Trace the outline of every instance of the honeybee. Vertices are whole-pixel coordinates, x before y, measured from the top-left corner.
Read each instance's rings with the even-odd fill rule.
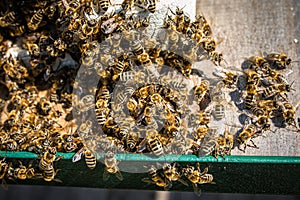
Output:
[[[13,25],[15,26],[11,26],[9,31],[9,35],[12,37],[18,37],[24,34],[26,30],[25,26],[23,25]]]
[[[137,152],[141,152],[146,148],[156,156],[160,156],[164,154],[164,150],[163,145],[160,139],[158,132],[154,130],[151,129],[146,131],[146,136],[141,142],[138,146],[137,151]]]
[[[109,174],[115,174],[115,175],[121,182],[124,179],[120,171],[118,166],[118,162],[114,156],[116,155],[113,153],[114,152],[108,151],[105,156],[105,160],[104,161],[105,167],[103,175],[103,180],[106,181],[109,179]]]
[[[256,103],[256,102],[258,98],[258,90],[257,92],[258,87],[257,85],[251,84],[247,84],[246,89],[245,106],[248,110],[249,109],[257,104]]]
[[[257,106],[263,108],[268,111],[270,111],[275,110],[279,108],[279,103],[275,100],[260,100],[257,102]]]
[[[153,166],[152,165],[148,172],[151,178],[143,178],[142,181],[147,183],[154,184],[160,187],[163,187],[165,191],[166,190],[169,190],[172,186],[172,182],[168,179],[162,174],[158,173],[157,169]]]
[[[234,136],[226,129],[225,128],[224,135],[219,136],[216,140],[216,145],[215,143],[214,149],[212,153],[212,154],[217,160],[219,155],[223,158],[225,158],[225,155],[230,155],[231,153],[231,149],[233,148],[234,142]]]
[[[152,62],[148,53],[144,52],[143,53],[137,56],[137,60],[140,64],[144,66],[148,66],[152,64]]]
[[[53,168],[53,162],[56,161],[60,160],[62,158],[61,156],[57,157],[56,155],[57,151],[56,152],[56,147],[48,147],[48,148],[41,158],[40,162],[39,163],[39,169],[43,170],[41,171],[51,170],[49,169]],[[48,172],[44,172],[47,174],[48,174]]]
[[[43,99],[42,97],[36,107],[39,114],[44,115],[48,115],[52,108],[52,105],[50,101],[48,101],[44,96]]]
[[[212,61],[216,66],[220,66],[221,61],[225,60],[224,59],[223,54],[220,52],[218,52],[214,50],[212,52],[211,50],[208,54],[208,59]]]
[[[284,53],[273,53],[266,55],[266,57],[265,58],[271,66],[276,69],[279,70],[287,69],[291,64],[292,63],[292,59],[288,57],[289,56]]]
[[[295,128],[298,130],[300,129],[298,128],[296,123],[295,116],[296,110],[297,108],[300,104],[298,104],[294,107],[293,105],[288,102],[278,102],[278,103],[280,106],[282,110],[283,118],[284,118],[283,123],[285,123],[291,126],[297,127]]]
[[[10,25],[15,22],[16,18],[16,13],[14,11],[10,11],[12,12],[9,12],[3,16],[0,17],[0,26],[2,27],[6,27]]]
[[[99,6],[105,13],[111,5],[111,4],[110,0],[100,0],[99,2]]]
[[[152,13],[154,13],[156,10],[156,1],[159,1],[157,0],[136,0],[135,3],[135,5],[145,10],[147,10]]]
[[[218,77],[223,78],[222,82],[223,81],[225,85],[225,86],[231,88],[235,86],[236,86],[238,79],[238,74],[233,72],[233,71],[226,70],[223,68],[219,66],[215,66],[215,70],[213,71],[213,75],[217,76]]]
[[[266,131],[270,129],[271,123],[269,116],[269,114],[265,109],[255,106],[254,106],[250,108],[250,110],[252,113],[252,115],[247,115],[251,118],[255,120],[254,121],[253,123],[258,127],[261,128],[261,129]]]
[[[44,15],[45,12],[44,9],[40,9],[34,14],[33,15],[27,24],[27,26],[30,30],[34,31],[38,29],[40,26],[45,25],[42,22]]]
[[[5,157],[1,160],[0,161],[0,180],[2,180],[2,187],[7,190],[8,189],[5,179],[6,178],[10,175],[11,172],[10,171],[12,167],[10,166],[13,164],[9,163],[9,165],[6,161],[5,163]]]
[[[284,76],[285,75],[283,75],[275,70],[269,69],[265,74],[265,76],[269,78],[272,81],[276,83],[274,84],[284,84],[289,85],[289,84],[287,80]]]
[[[265,58],[258,56],[253,56],[247,59],[246,60],[251,63],[250,64],[249,68],[255,71],[256,72],[262,71],[263,72],[268,71],[266,70],[270,69],[270,65]]]
[[[262,96],[265,98],[275,97],[276,100],[279,96],[280,97],[284,100],[287,101],[287,92],[290,92],[292,90],[291,85],[281,84],[276,84],[269,86],[265,88],[261,91]]]
[[[192,184],[194,191],[194,193],[198,196],[200,196],[201,192],[198,188],[198,185],[196,184],[204,184],[206,183],[215,184],[213,181],[213,175],[211,174],[207,174],[208,170],[208,167],[207,167],[201,172],[199,163],[196,163],[197,167],[196,169],[192,166],[188,166],[185,168],[183,168],[183,172],[186,177]]]
[[[237,138],[238,145],[238,149],[244,152],[245,152],[247,146],[258,149],[257,145],[253,142],[252,138],[257,137],[259,135],[257,131],[256,126],[253,124],[247,124],[249,125],[245,125],[241,132],[239,134]],[[242,150],[241,147],[243,144],[244,146],[244,148]],[[252,144],[253,145],[248,144],[250,141]]]
[[[174,162],[174,164],[172,165],[168,163],[165,163],[163,166],[163,172],[166,178],[170,180],[171,181],[178,181],[182,183],[183,185],[188,186],[188,183],[181,178],[182,175],[178,168],[175,166],[179,164],[175,162]]]
[[[89,110],[94,107],[94,96],[92,95],[84,95],[86,96],[82,97],[78,103],[77,108],[79,112],[85,112]]]
[[[124,138],[125,150],[129,151],[133,151],[134,149],[137,145],[139,141],[139,137],[137,133],[133,132],[128,132],[130,133],[126,134]]]
[[[247,84],[259,85],[260,81],[260,75],[256,72],[255,71],[250,69],[247,69],[243,72],[246,74],[247,80]]]
[[[43,179],[48,182],[53,181],[61,183],[63,182],[59,179],[56,179],[55,177],[57,174],[59,170],[57,169],[56,171],[52,165],[50,165],[47,169],[43,170],[42,176],[43,174]]]
[[[25,180],[27,178],[27,174],[26,171],[27,173],[27,168],[24,166],[23,165],[21,161],[19,161],[19,167],[14,169],[13,175],[14,173],[14,178],[17,179]]]
[[[88,168],[90,169],[94,169],[96,167],[97,161],[97,155],[92,151],[86,147],[83,147],[75,153],[72,159],[72,162],[79,162],[77,161],[81,160],[82,154],[84,154],[85,160],[85,162]]]
[[[200,85],[196,85],[193,90],[194,90],[194,95],[197,99],[198,104],[200,104],[207,96],[208,94],[209,96],[209,92],[210,82],[208,80],[205,80],[201,81]]]

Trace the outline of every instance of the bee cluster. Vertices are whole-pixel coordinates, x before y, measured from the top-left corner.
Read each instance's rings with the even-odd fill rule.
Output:
[[[88,168],[94,169],[101,153],[105,167],[103,179],[108,180],[110,174],[114,174],[119,180],[124,180],[114,154],[119,153],[141,153],[158,157],[168,154],[195,154],[199,156],[210,154],[215,157],[229,155],[235,146],[244,151],[249,144],[253,138],[270,129],[272,119],[281,116],[285,124],[297,127],[295,120],[295,108],[288,101],[287,94],[292,88],[281,72],[291,64],[291,59],[284,54],[269,54],[265,57],[252,56],[246,61],[249,65],[243,72],[246,84],[241,95],[246,109],[241,112],[250,118],[240,132],[234,133],[225,127],[225,113],[237,108],[226,99],[226,91],[238,88],[239,74],[220,65],[223,60],[223,54],[215,50],[219,42],[213,36],[211,25],[201,13],[194,22],[179,6],[175,11],[169,8],[162,26],[156,28],[152,35],[147,32],[151,18],[156,9],[157,0],[125,0],[120,4],[114,4],[107,0],[69,0],[45,1],[37,0],[9,1],[0,2],[0,112],[0,150],[11,151],[30,151],[41,155],[37,164],[30,163],[28,168],[21,163],[15,167],[4,159],[0,163],[0,179],[20,179],[41,178],[47,181],[62,182],[54,176],[58,173],[53,164],[62,157],[55,156],[57,152],[74,152],[73,162],[79,161],[83,155]],[[177,163],[163,165],[161,172],[152,165],[149,169],[150,177],[142,180],[168,190],[172,185],[172,181],[180,181],[183,185],[188,185],[183,176],[193,185],[195,193],[199,195],[198,184],[213,183],[213,176],[207,173],[208,167],[201,171],[199,166],[181,166]],[[210,59],[216,67],[212,77],[207,75],[206,69],[197,68],[192,64],[204,58]]]
[[[247,146],[258,148],[251,139],[262,135],[266,131],[270,130],[272,122],[274,122],[275,126],[281,127],[292,126],[295,132],[299,132],[299,128],[296,123],[296,110],[298,105],[294,106],[289,102],[288,93],[295,89],[292,88],[293,83],[289,83],[285,75],[286,70],[290,70],[292,60],[285,53],[273,53],[263,56],[254,56],[247,58],[244,64],[245,68],[244,70],[245,82],[244,90],[241,97],[243,100],[246,111],[244,113],[248,118],[243,129],[238,135],[237,140],[239,147],[244,146],[241,150],[245,152]]]
[[[208,174],[208,167],[207,167],[203,169],[205,170],[201,171],[199,162],[198,164],[197,162],[195,166],[187,165],[183,167],[178,164],[176,162],[172,164],[167,163],[163,164],[162,169],[158,170],[155,166],[151,166],[149,170],[149,174],[150,178],[143,178],[142,181],[148,183],[154,184],[160,187],[164,188],[164,190],[169,190],[172,186],[172,182],[178,181],[182,184],[186,186],[189,186],[188,182],[187,182],[183,179],[187,179],[192,185],[194,190],[194,193],[198,196],[200,196],[201,192],[201,191],[198,186],[198,185],[210,183],[208,184],[215,184],[215,182],[213,182],[213,176],[212,174]]]

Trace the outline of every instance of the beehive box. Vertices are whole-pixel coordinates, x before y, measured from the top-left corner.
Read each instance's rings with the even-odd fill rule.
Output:
[[[146,162],[154,163],[158,162],[175,161],[185,163],[192,163],[199,162],[209,166],[217,184],[200,186],[203,192],[253,193],[280,194],[299,194],[300,182],[300,137],[298,133],[281,129],[275,133],[269,132],[265,138],[258,138],[254,140],[260,149],[247,148],[246,154],[235,149],[232,156],[217,160],[211,156],[198,158],[193,155],[186,155],[179,157],[165,156],[161,158],[151,158],[140,155],[116,155],[124,164],[134,165],[135,163]],[[254,1],[255,2],[230,0],[225,3],[221,1],[197,1],[197,13],[202,12],[213,19],[213,29],[224,41],[217,47],[224,55],[226,62],[239,67],[245,58],[256,54],[257,50],[270,52],[283,50],[295,60],[299,60],[300,49],[298,41],[300,37],[296,34],[299,30],[300,6],[298,2],[288,1]],[[136,189],[160,189],[152,185],[148,185],[140,181],[147,174],[123,173],[124,181],[120,182],[116,177],[112,176],[109,181],[103,182],[102,178],[103,170],[103,165],[99,164],[97,168],[92,171],[85,167],[84,160],[74,164],[71,160],[73,153],[61,154],[64,158],[56,164],[58,169],[62,169],[57,177],[64,181],[60,183],[54,182],[49,183],[39,180],[17,181],[18,184],[27,184],[90,187]],[[294,85],[296,92],[291,97],[291,102],[296,105],[299,100],[299,67],[298,63],[293,63],[293,72],[288,76],[288,80],[295,81]],[[13,159],[21,159],[25,163],[32,159],[36,159],[38,155],[25,152],[1,152],[2,156]],[[192,187],[187,187],[175,183],[171,190],[192,191]],[[193,5],[194,1],[190,3],[184,2],[184,4]],[[267,10],[260,8],[268,8]]]

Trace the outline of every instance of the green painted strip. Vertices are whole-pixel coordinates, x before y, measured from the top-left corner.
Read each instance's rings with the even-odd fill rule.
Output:
[[[120,154],[116,155],[117,160],[129,161],[152,162],[202,162],[221,163],[219,162],[226,163],[256,163],[279,164],[300,164],[300,157],[276,156],[226,156],[224,160],[221,156],[218,160],[211,156],[206,156],[198,158],[197,156],[193,155],[180,155],[182,156],[174,155],[167,155],[159,157],[150,157],[145,155],[137,154]],[[10,152],[0,151],[0,157],[14,158],[29,159],[34,159],[39,158],[37,154],[29,152]],[[58,153],[58,156],[63,156],[63,160],[64,159],[68,160],[73,158],[74,153]],[[103,155],[98,155],[98,158],[103,158]]]

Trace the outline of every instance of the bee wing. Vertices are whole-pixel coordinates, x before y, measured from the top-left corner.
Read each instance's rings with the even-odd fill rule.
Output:
[[[177,180],[184,185],[188,187],[189,186],[187,182],[184,180],[180,178]]]
[[[8,186],[5,180],[6,179],[2,179],[2,184],[1,184],[5,191],[6,190],[7,191],[8,190]]]
[[[84,149],[82,148],[76,152],[72,158],[72,162],[74,163],[75,162],[79,162],[77,161],[81,160],[83,152],[84,152]]]
[[[142,181],[146,183],[154,184],[156,183],[152,180],[148,178],[143,178]]]
[[[172,187],[172,182],[169,180],[167,180],[168,183],[165,187],[164,185],[164,190],[167,191]]]
[[[198,189],[197,184],[196,183],[192,183],[193,189],[194,189],[194,193],[198,196],[202,195],[201,194],[201,189]]]
[[[110,176],[109,172],[105,169],[103,173],[103,181],[108,181],[108,180]]]
[[[121,181],[125,180],[124,179],[122,174],[119,170],[118,172],[116,172],[115,176]]]
[[[201,143],[200,148],[198,150],[198,157],[200,157],[210,154],[212,152],[213,148],[215,145],[216,137],[218,136],[218,132],[217,128],[216,130],[213,130],[213,129],[209,131],[205,136],[202,142]]]

